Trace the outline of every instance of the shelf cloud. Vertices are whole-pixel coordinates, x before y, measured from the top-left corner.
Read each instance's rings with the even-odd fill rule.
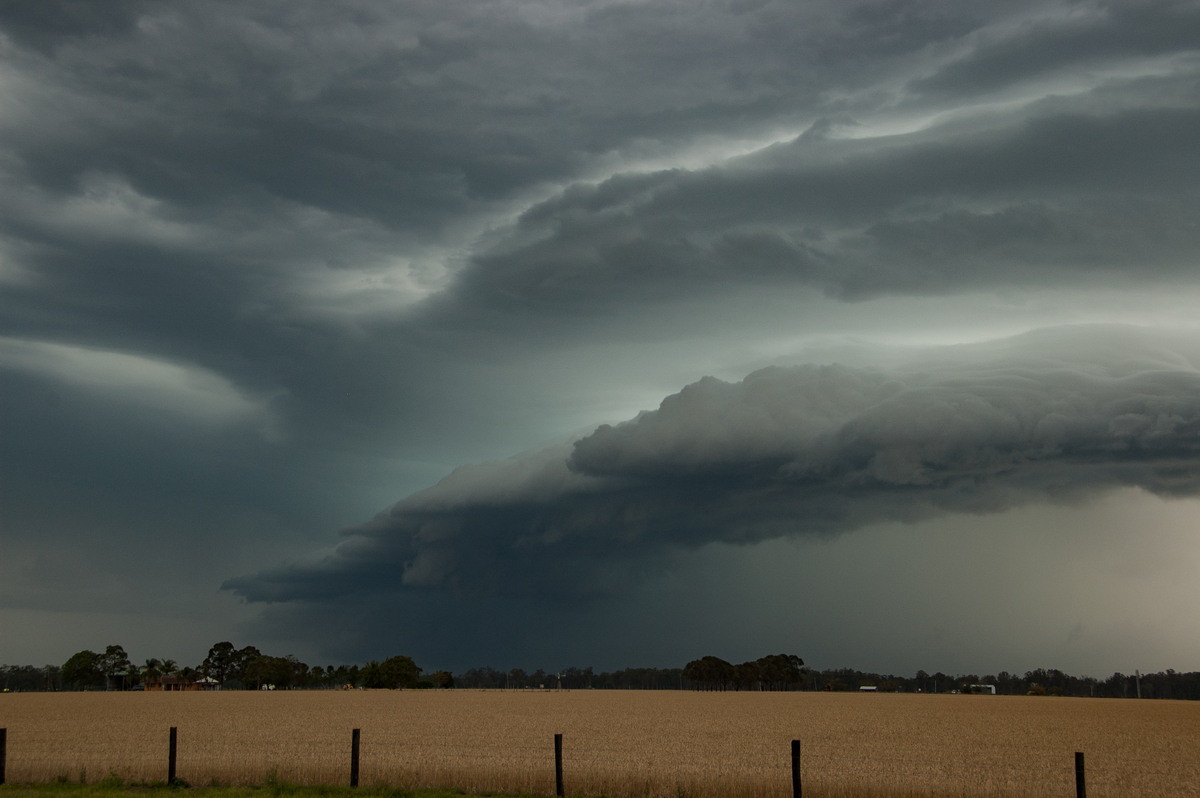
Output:
[[[354,592],[438,588],[480,597],[506,594],[587,597],[626,589],[610,578],[614,569],[639,574],[639,561],[714,543],[748,544],[781,537],[832,536],[886,520],[916,521],[947,513],[993,513],[1033,503],[1077,501],[1119,488],[1137,488],[1159,496],[1195,496],[1200,489],[1200,342],[1194,337],[1110,326],[1048,329],[1000,341],[925,352],[901,367],[859,368],[831,364],[765,368],[733,383],[707,377],[664,399],[659,407],[615,426],[605,425],[568,445],[457,470],[433,487],[405,498],[366,524],[344,531],[347,541],[322,560],[232,580],[225,587],[256,601],[302,600]]]

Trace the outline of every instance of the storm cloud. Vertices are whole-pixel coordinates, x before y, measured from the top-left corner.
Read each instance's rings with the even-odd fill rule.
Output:
[[[1190,155],[1200,119],[1195,109],[1175,107],[1176,97],[1160,109],[1085,114],[1051,106],[1017,122],[996,119],[986,128],[948,123],[918,132],[858,142],[796,140],[702,171],[677,170],[608,180],[600,185],[575,188],[524,213],[512,238],[477,256],[478,264],[463,275],[460,291],[483,302],[594,313],[603,303],[660,302],[680,294],[760,288],[811,287],[840,298],[859,300],[880,295],[939,294],[971,289],[1066,285],[1103,276],[1111,282],[1178,278],[1190,272],[1197,243],[1197,165]]]
[[[475,596],[540,594],[583,598],[628,587],[612,575],[676,549],[719,543],[748,544],[779,537],[832,535],[886,520],[914,521],[945,513],[989,513],[1037,502],[1078,501],[1112,489],[1133,487],[1161,496],[1194,496],[1200,487],[1200,341],[1146,330],[1084,327],[1042,331],[1003,341],[908,356],[912,363],[887,369],[818,365],[767,368],[734,384],[707,377],[664,399],[660,407],[616,426],[604,425],[570,445],[458,470],[431,488],[414,494],[368,523],[342,533],[349,538],[326,560],[231,581],[226,586],[253,600],[311,599],[356,591],[443,588]]]
[[[1194,486],[1196,322],[1200,203],[1200,7],[1175,0],[1026,1],[500,0],[496,2],[12,0],[0,4],[0,528],[0,624],[0,661],[56,661],[118,641],[147,655],[197,662],[214,639],[250,636],[265,649],[333,659],[391,656],[394,639],[430,666],[457,667],[546,655],[545,666],[594,655],[617,637],[630,661],[676,665],[703,650],[743,658],[827,641],[830,658],[853,649],[880,661],[829,663],[884,668],[916,650],[852,648],[873,633],[848,618],[818,634],[753,611],[720,625],[701,616],[887,584],[922,619],[946,601],[858,569],[874,547],[948,591],[956,578],[925,542],[962,553],[990,551],[997,535],[1026,552],[1054,532],[1060,564],[1084,549],[1091,529],[1138,512],[1161,522],[1123,537],[1108,526],[1096,557],[1135,545],[1182,564]],[[1093,635],[1087,649],[1065,644],[1057,626],[1111,615],[1058,601],[1045,635],[1004,667],[1037,667],[1066,650],[1079,670],[1115,666],[1136,648],[1164,669],[1200,655],[1167,626],[1150,639]],[[1014,559],[1011,586],[953,599],[965,616],[938,621],[958,630],[973,623],[966,608],[1043,595],[1052,577]],[[1113,595],[1147,612],[1165,577],[1147,571]],[[981,668],[986,643],[973,638],[927,668]],[[1108,561],[1092,560],[1074,594],[1094,598]],[[573,630],[557,650],[535,632],[548,621]]]

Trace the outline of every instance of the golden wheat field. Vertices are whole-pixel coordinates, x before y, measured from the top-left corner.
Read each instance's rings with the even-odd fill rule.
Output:
[[[348,783],[352,729],[361,728],[360,784],[554,794],[554,734],[563,734],[565,791],[578,795],[791,798],[790,740],[800,739],[802,785],[805,798],[854,798],[870,796],[1075,796],[1074,751],[1085,752],[1088,797],[1143,796],[1200,796],[1200,705],[1192,702],[952,695],[631,691],[333,691],[325,692],[112,693],[9,694],[0,696],[0,727],[7,728],[9,782],[98,780],[112,774],[134,781],[165,780],[170,726],[178,727],[178,776],[191,784],[259,784],[272,778],[297,783]]]

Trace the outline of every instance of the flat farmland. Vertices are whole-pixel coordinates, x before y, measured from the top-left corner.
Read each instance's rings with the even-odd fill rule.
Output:
[[[790,740],[801,739],[801,769],[805,798],[850,798],[918,796],[1075,796],[1074,751],[1085,752],[1088,796],[1200,796],[1200,705],[1194,702],[954,695],[628,691],[319,691],[315,692],[114,693],[7,694],[0,696],[0,727],[7,728],[7,775],[9,782],[96,781],[113,774],[132,781],[163,781],[166,776],[169,727],[178,727],[178,776],[191,784],[261,784],[272,779],[305,784],[345,784],[348,780],[352,728],[361,728],[360,784],[406,788],[450,787],[479,792],[554,793],[554,734],[564,734],[564,774],[567,794],[715,798],[791,798]]]

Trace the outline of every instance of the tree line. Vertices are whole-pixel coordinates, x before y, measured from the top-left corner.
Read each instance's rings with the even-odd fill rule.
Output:
[[[372,660],[362,665],[310,666],[292,655],[280,656],[265,654],[254,646],[236,647],[227,640],[213,644],[203,662],[195,666],[180,666],[175,660],[150,658],[139,664],[133,663],[122,645],[108,645],[103,652],[83,650],[74,654],[60,666],[0,666],[0,681],[5,691],[102,690],[126,690],[151,689],[168,684],[181,687],[205,682],[223,689],[320,689],[353,687],[380,688],[452,687],[452,676],[443,670],[422,677],[422,670],[409,656],[397,655],[381,661]]]
[[[237,647],[225,640],[212,645],[203,661],[194,666],[181,666],[173,660],[150,658],[136,665],[120,645],[108,645],[102,653],[83,649],[60,666],[0,665],[0,689],[6,691],[105,690],[151,689],[169,681],[175,684],[194,684],[203,680],[222,689],[301,689],[392,688],[538,689],[751,690],[857,691],[866,686],[881,692],[960,693],[994,689],[997,694],[1200,700],[1200,672],[1116,673],[1105,679],[1075,676],[1056,669],[1035,669],[1019,675],[1005,671],[987,675],[917,671],[912,677],[868,672],[847,668],[818,670],[806,667],[802,658],[789,654],[775,654],[736,664],[708,654],[676,668],[629,668],[608,672],[576,667],[555,671],[476,667],[457,675],[443,670],[426,673],[410,656],[398,655],[357,665],[310,666],[291,655],[267,655],[254,646]]]
[[[984,685],[994,686],[996,694],[1118,698],[1148,698],[1190,700],[1200,700],[1200,672],[1178,672],[1172,669],[1148,674],[1127,674],[1116,672],[1104,679],[1069,674],[1057,669],[1038,668],[1019,674],[1002,671],[993,675],[930,673],[920,670],[912,677],[863,672],[851,669],[835,669],[810,672],[804,689],[857,690],[863,687],[874,687],[881,692],[969,693],[982,691]]]
[[[697,689],[718,690],[786,690],[797,689],[805,683],[804,661],[796,655],[779,654],[766,656],[756,660],[734,665],[718,657],[710,655],[688,663],[683,670],[684,677]]]

